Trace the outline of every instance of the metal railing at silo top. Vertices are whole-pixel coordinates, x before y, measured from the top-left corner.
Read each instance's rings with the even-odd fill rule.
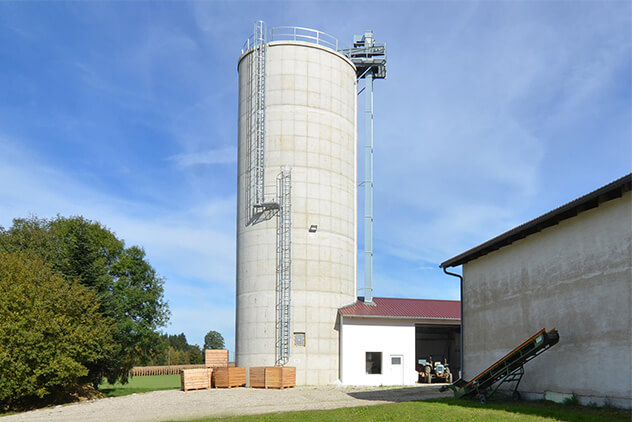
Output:
[[[313,29],[293,26],[277,26],[269,29],[263,38],[254,34],[249,37],[244,44],[241,50],[242,54],[252,48],[262,43],[274,41],[300,41],[310,43],[327,47],[337,51],[339,48],[339,42],[337,38],[327,33]]]

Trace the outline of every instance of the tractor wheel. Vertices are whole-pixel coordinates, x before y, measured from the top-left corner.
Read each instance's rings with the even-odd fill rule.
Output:
[[[479,396],[480,403],[484,405],[488,402],[487,397],[485,394],[481,393]]]
[[[519,392],[518,391],[514,391],[512,395],[512,399],[515,401],[519,401],[521,398],[521,396]]]

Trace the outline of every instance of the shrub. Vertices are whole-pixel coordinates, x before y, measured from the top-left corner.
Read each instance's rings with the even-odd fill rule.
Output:
[[[104,376],[111,384],[119,380],[126,383],[129,370],[135,365],[156,354],[162,344],[157,330],[166,324],[169,316],[168,308],[164,299],[163,280],[147,261],[143,249],[136,246],[126,247],[123,240],[101,224],[81,217],[57,217],[50,220],[34,217],[13,220],[13,225],[6,229],[0,227],[0,251],[29,253],[41,257],[57,273],[69,281],[76,281],[97,294],[100,315],[112,321],[112,346],[109,354],[93,361],[88,365],[90,381],[96,389]]]
[[[574,406],[579,405],[579,400],[578,396],[574,393],[573,394],[572,392],[571,397],[564,399],[563,404],[565,405]]]
[[[99,314],[99,300],[94,292],[74,281],[69,281],[51,269],[43,259],[33,254],[0,252],[0,375],[0,403],[5,407],[28,398],[42,398],[50,394],[74,387],[88,372],[87,364],[96,361],[110,353],[112,321]]]

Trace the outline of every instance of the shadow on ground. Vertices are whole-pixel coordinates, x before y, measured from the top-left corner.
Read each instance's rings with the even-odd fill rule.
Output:
[[[402,402],[423,400],[427,400],[433,398],[441,397],[442,395],[439,391],[440,385],[429,385],[421,387],[423,386],[406,388],[378,389],[367,391],[359,391],[346,393],[351,397],[362,400],[377,401]]]

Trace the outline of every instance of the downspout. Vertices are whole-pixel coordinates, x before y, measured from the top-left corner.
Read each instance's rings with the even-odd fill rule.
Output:
[[[461,311],[460,325],[460,378],[463,378],[464,372],[464,340],[463,335],[464,331],[463,314],[463,279],[462,275],[448,271],[446,267],[442,267],[444,273],[451,276],[458,277],[460,281],[460,313]]]

